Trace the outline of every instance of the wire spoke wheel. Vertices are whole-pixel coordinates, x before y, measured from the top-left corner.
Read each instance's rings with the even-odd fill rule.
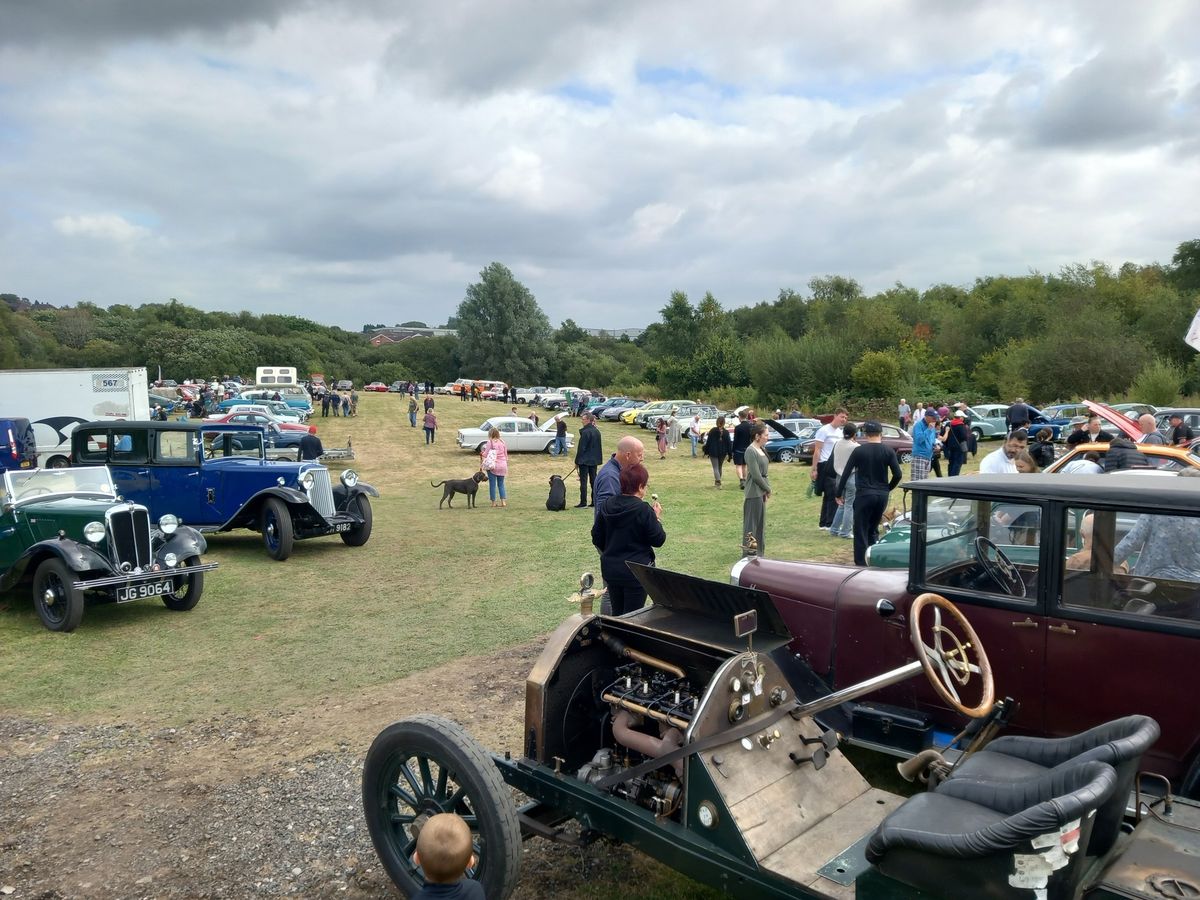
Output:
[[[519,873],[521,849],[520,831],[511,797],[490,756],[457,724],[438,716],[422,715],[397,722],[380,733],[368,751],[363,778],[363,801],[366,820],[377,854],[394,883],[407,894],[413,894],[426,884],[424,874],[413,857],[420,828],[434,814],[453,813],[463,818],[471,830],[475,864],[467,869],[467,876],[481,882],[487,897],[502,900],[514,889]]]

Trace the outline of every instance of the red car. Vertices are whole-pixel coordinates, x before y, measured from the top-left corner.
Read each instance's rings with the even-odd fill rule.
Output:
[[[1146,757],[1144,768],[1168,776],[1184,795],[1200,797],[1200,707],[1189,692],[1200,677],[1200,478],[1118,471],[1102,475],[979,475],[907,483],[912,525],[908,571],[747,557],[734,566],[733,583],[768,591],[794,639],[789,647],[823,683],[810,685],[815,693],[842,688],[911,659],[906,618],[917,594],[939,593],[960,606],[973,625],[992,662],[998,696],[1011,696],[1021,704],[1009,730],[1022,735],[1064,737],[1135,712],[1150,715],[1161,724],[1162,737]],[[829,724],[859,744],[891,752],[910,752],[947,741],[964,725],[962,717],[924,683],[913,679],[833,710]]]
[[[377,381],[366,385],[363,390],[369,392],[380,392],[384,393],[388,392],[388,387],[386,384]]]
[[[283,431],[304,432],[312,434],[317,434],[317,425],[285,423],[262,413],[252,412],[240,412],[217,417],[206,418],[204,423],[224,423],[263,426],[269,424],[273,424]]]

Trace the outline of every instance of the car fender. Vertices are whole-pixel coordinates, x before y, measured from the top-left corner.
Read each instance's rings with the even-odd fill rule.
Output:
[[[178,559],[183,560],[195,556],[202,556],[207,551],[207,542],[203,535],[196,529],[181,525],[171,536],[165,536],[164,542],[156,555],[160,557],[166,553],[174,553]]]
[[[373,497],[381,496],[378,490],[370,485],[360,482],[349,488],[339,483],[333,486],[333,493],[335,508],[340,511],[345,510],[353,497],[363,494]]]
[[[85,573],[98,570],[111,571],[112,567],[108,559],[97,551],[71,540],[53,538],[30,545],[0,578],[0,591],[6,591],[24,579],[27,574],[31,574],[47,558],[55,557],[63,561],[70,570],[77,573]]]
[[[259,509],[268,497],[275,497],[282,500],[290,506],[303,506],[311,509],[317,514],[305,493],[295,489],[282,486],[273,486],[264,489],[255,494],[244,502],[237,512],[216,530],[221,531],[230,530],[239,527],[245,522],[253,523],[257,521]]]

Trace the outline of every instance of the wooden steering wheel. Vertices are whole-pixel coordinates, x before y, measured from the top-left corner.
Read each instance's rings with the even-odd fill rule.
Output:
[[[913,645],[927,677],[940,696],[961,713],[973,718],[983,715],[991,710],[995,700],[993,674],[988,658],[974,629],[954,604],[940,595],[926,592],[917,597],[910,609],[910,634]],[[979,704],[973,707],[966,706],[960,698],[959,691],[970,683],[974,675],[978,675],[981,683]],[[926,639],[921,626],[922,613],[932,608],[932,626]],[[943,610],[947,613],[953,628],[943,624]]]

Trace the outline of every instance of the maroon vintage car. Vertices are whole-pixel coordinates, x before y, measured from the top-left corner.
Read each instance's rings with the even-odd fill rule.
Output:
[[[734,565],[732,581],[769,592],[794,638],[789,648],[823,681],[812,690],[837,689],[908,660],[907,617],[912,599],[925,590],[940,593],[962,607],[978,632],[995,668],[997,692],[1021,703],[1010,730],[1029,735],[1064,736],[1134,712],[1153,716],[1162,725],[1162,737],[1146,759],[1146,769],[1166,775],[1188,796],[1200,796],[1200,705],[1193,695],[1200,680],[1200,478],[1116,473],[1107,475],[1014,475],[958,477],[908,483],[913,522],[909,571],[747,558]],[[838,712],[831,724],[859,744],[906,753],[946,741],[964,725],[962,717],[925,685],[914,680],[881,691]]]

